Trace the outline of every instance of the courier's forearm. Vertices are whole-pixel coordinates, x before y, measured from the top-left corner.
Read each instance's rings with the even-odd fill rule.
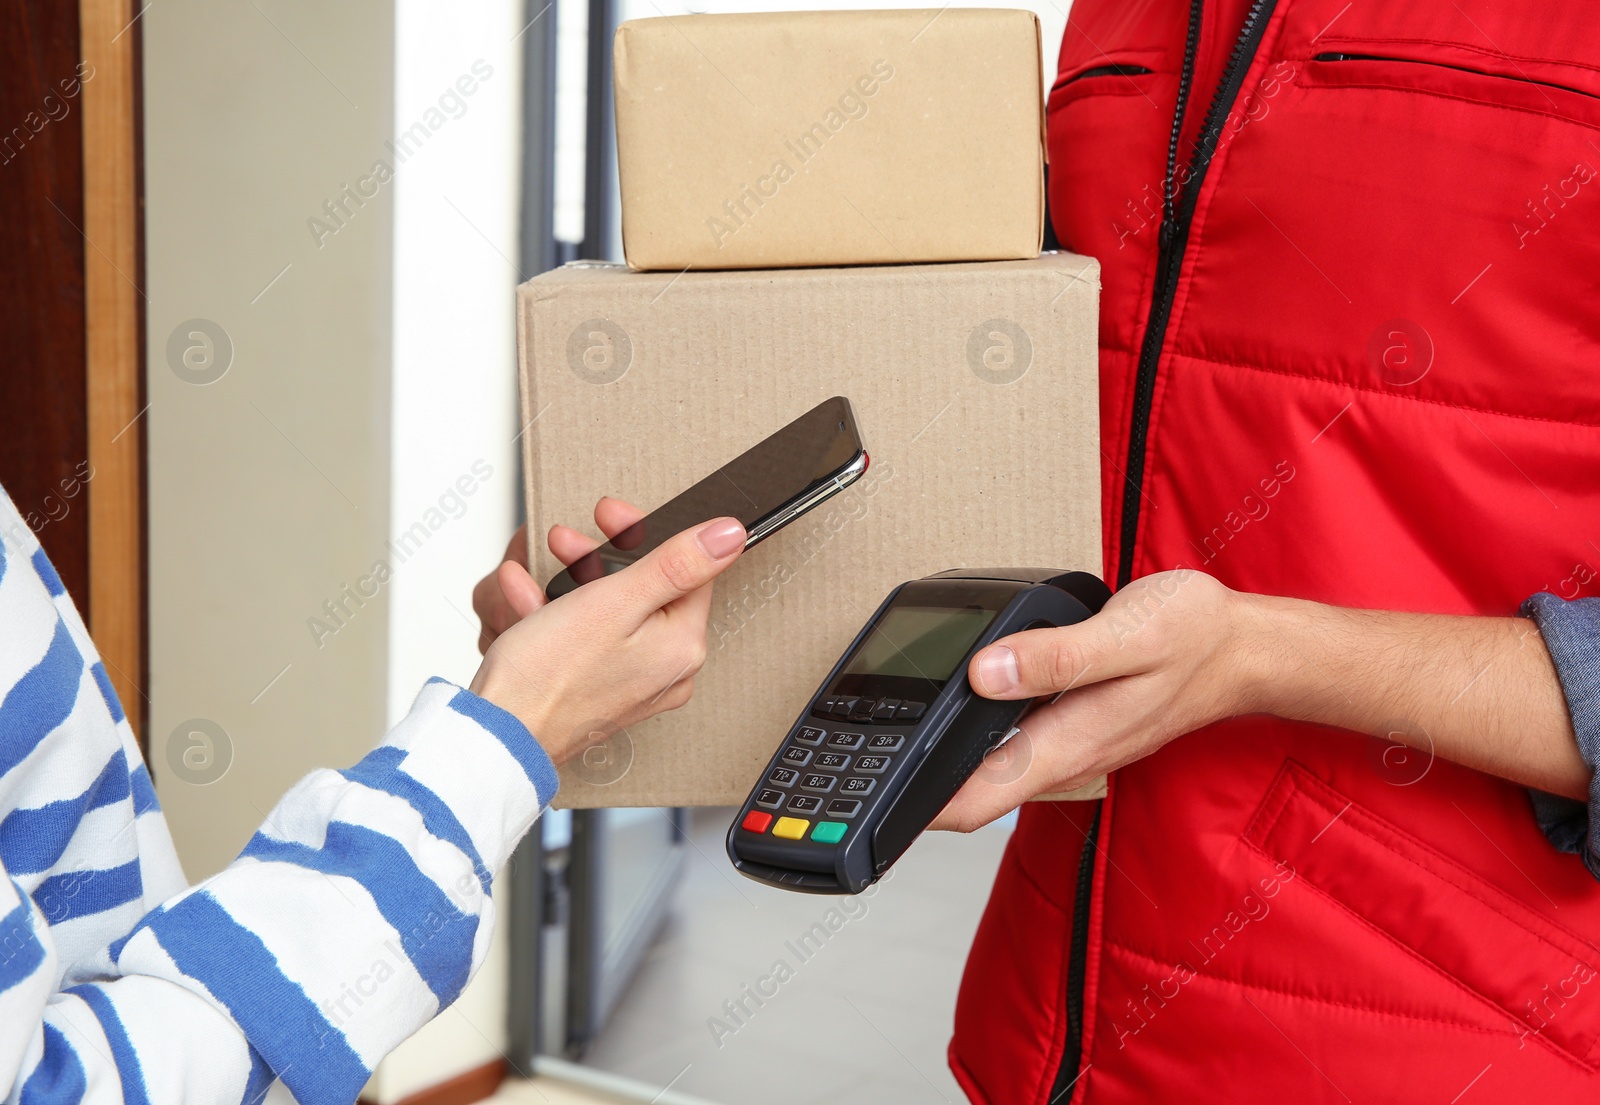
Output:
[[[1354,610],[1298,600],[1240,594],[1238,612],[1244,656],[1245,700],[1256,710],[1291,719],[1324,723],[1420,746],[1431,740],[1433,754],[1525,785],[1579,799],[1587,798],[1591,772],[1580,756],[1561,686],[1539,630],[1530,619],[1469,617]]]

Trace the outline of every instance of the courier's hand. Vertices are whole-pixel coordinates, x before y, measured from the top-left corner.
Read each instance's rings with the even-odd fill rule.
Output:
[[[738,558],[746,533],[736,519],[722,518],[681,533],[628,568],[582,586],[556,603],[546,603],[524,567],[508,558],[497,571],[501,599],[520,620],[493,638],[471,690],[518,716],[558,764],[592,741],[597,729],[626,727],[687,702],[706,652],[706,628],[713,579]],[[602,500],[595,513],[602,531],[611,535],[640,517],[638,510],[616,500]],[[591,550],[595,543],[564,527],[556,527],[550,534],[551,550],[566,563]]]
[[[1027,716],[1005,751],[982,765],[931,826],[970,832],[1035,796],[1070,790],[1153,752],[1176,737],[1251,709],[1241,645],[1239,596],[1206,574],[1184,569],[1144,577],[1115,594],[1100,613],[1078,625],[1016,633],[977,653],[967,671],[973,687],[986,698],[1010,700],[1057,694]]]

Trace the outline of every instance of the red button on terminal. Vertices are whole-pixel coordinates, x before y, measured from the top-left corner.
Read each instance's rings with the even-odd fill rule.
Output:
[[[746,814],[741,824],[741,829],[754,833],[765,833],[774,818],[772,814],[759,811],[752,811]]]

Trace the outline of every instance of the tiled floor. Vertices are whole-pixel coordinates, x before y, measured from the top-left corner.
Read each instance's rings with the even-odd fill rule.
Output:
[[[728,1105],[760,1100],[768,1105],[935,1105],[965,1100],[944,1064],[954,1000],[964,959],[1010,828],[1000,823],[968,836],[939,833],[922,837],[879,886],[855,900],[776,891],[743,879],[730,868],[722,847],[730,810],[703,810],[694,817],[690,860],[672,918],[585,1064]],[[731,1012],[723,1004],[743,998],[744,1010]],[[747,993],[769,992],[759,1005]]]

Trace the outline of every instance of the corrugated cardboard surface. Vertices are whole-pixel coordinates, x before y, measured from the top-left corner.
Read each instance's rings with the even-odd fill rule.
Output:
[[[532,563],[541,583],[560,570],[542,536],[558,520],[592,532],[592,506],[601,494],[618,495],[650,510],[832,394],[851,398],[872,463],[863,480],[753,549],[717,583],[710,629],[710,654],[690,704],[619,735],[564,768],[558,806],[731,805],[740,802],[836,658],[887,593],[900,582],[957,566],[1040,566],[1101,571],[1096,329],[1100,266],[1088,258],[1056,253],[1023,262],[644,275],[615,266],[571,265],[523,284],[518,306]]]
[[[1038,254],[1044,210],[1040,33],[1037,17],[1026,11],[946,8],[928,10],[741,14],[651,18],[623,23],[615,42],[615,103],[625,254],[637,269],[744,268],[1027,258]]]

